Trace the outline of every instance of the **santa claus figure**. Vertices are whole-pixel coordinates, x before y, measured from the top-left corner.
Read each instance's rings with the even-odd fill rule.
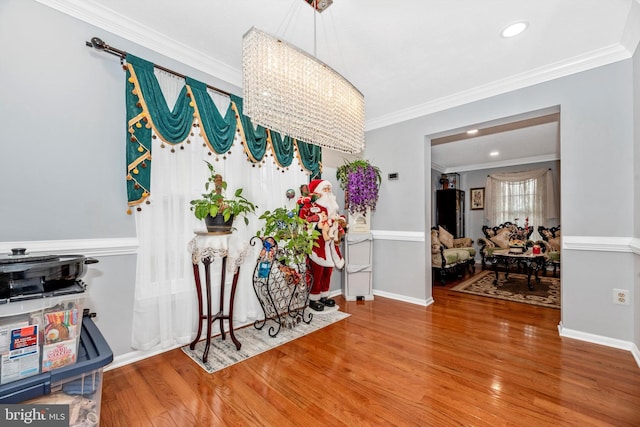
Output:
[[[335,307],[335,300],[329,298],[330,279],[334,267],[340,269],[344,266],[344,260],[339,249],[340,238],[345,234],[346,218],[338,213],[339,207],[332,189],[331,183],[325,180],[315,179],[308,186],[309,194],[305,194],[298,200],[300,217],[310,222],[321,233],[317,241],[318,245],[313,248],[309,263],[313,281],[309,298],[309,306],[312,310],[321,311],[326,307]]]

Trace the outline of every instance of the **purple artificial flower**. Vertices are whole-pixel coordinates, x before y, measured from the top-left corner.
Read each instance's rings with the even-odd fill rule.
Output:
[[[346,188],[348,205],[351,213],[357,213],[366,214],[367,209],[375,210],[378,197],[378,192],[379,188],[378,181],[379,176],[375,167],[370,165],[364,166],[358,165],[357,167],[349,169],[347,176]]]

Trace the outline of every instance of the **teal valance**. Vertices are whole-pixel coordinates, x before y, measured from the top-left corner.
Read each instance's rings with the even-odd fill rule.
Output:
[[[296,152],[301,167],[313,177],[318,176],[321,170],[321,147],[298,141],[260,126],[254,127],[250,119],[242,113],[242,99],[234,95],[230,96],[230,103],[223,117],[208,93],[206,84],[189,77],[185,77],[185,85],[178,96],[172,111],[168,106],[154,73],[154,64],[132,55],[126,54],[126,106],[128,139],[126,152],[127,160],[127,190],[129,207],[138,206],[148,198],[151,191],[150,187],[152,148],[152,133],[165,142],[173,146],[185,143],[194,128],[198,127],[211,153],[222,154],[228,153],[237,135],[240,137],[244,150],[250,161],[256,163],[261,162],[270,148],[274,154],[274,158],[279,167],[286,168],[292,164]]]

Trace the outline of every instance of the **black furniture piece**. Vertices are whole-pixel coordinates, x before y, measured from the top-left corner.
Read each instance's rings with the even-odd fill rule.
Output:
[[[456,238],[464,237],[465,231],[464,217],[465,209],[465,192],[457,189],[444,189],[436,191],[436,224],[441,226],[451,233]]]
[[[560,224],[559,226],[550,228],[543,226],[539,226],[538,231],[543,240],[536,243],[542,245],[547,256],[547,266],[553,266],[553,277],[557,277],[557,273],[560,266],[561,236]]]
[[[509,266],[511,265],[526,266],[527,280],[527,285],[530,291],[534,290],[534,289],[531,283],[531,276],[534,272],[536,284],[540,282],[538,275],[538,271],[544,267],[545,263],[545,257],[543,253],[534,254],[530,251],[523,253],[514,253],[507,249],[501,249],[503,250],[494,251],[491,260],[494,265],[495,278],[493,284],[497,286],[499,282],[499,276],[498,267],[501,262],[505,266],[504,276],[507,281],[509,276]]]
[[[309,325],[314,315],[307,310],[309,303],[309,295],[312,285],[313,279],[307,265],[306,261],[300,264],[285,265],[278,261],[278,255],[282,249],[278,247],[277,243],[272,237],[262,238],[255,236],[250,239],[250,246],[260,243],[261,249],[253,275],[253,287],[264,313],[264,318],[254,321],[254,327],[260,331],[269,322],[271,326],[267,329],[270,337],[276,337],[283,327],[288,328],[297,326],[301,321]]]
[[[508,232],[507,237],[508,243],[515,239],[524,244],[525,250],[533,246],[533,242],[530,241],[530,237],[534,230],[534,226],[528,226],[527,228],[521,227],[511,222],[508,221],[493,227],[484,225],[482,227],[482,231],[485,237],[479,238],[476,243],[480,246],[480,250],[482,269],[484,270],[488,264],[492,262],[491,258],[492,258],[493,251],[508,248],[508,244],[501,246],[496,243],[492,238],[496,237],[503,232]]]

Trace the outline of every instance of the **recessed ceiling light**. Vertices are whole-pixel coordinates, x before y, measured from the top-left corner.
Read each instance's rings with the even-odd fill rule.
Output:
[[[499,152],[497,151],[493,151],[489,153],[491,157],[492,156],[498,156],[499,154]]]
[[[478,132],[478,129],[470,129],[472,130],[468,130],[466,133],[470,135],[475,134]]]
[[[521,33],[527,29],[528,25],[528,23],[524,21],[522,21],[510,25],[505,28],[501,33],[501,37],[508,38],[513,37]]]

